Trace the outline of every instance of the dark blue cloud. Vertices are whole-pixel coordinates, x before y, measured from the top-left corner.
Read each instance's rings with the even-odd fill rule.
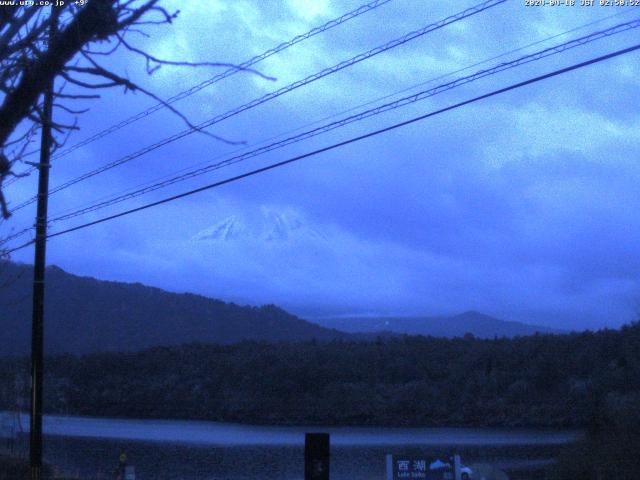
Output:
[[[632,318],[640,284],[638,165],[638,63],[636,54],[500,96],[285,168],[52,241],[49,261],[78,272],[123,280],[142,281],[174,290],[189,290],[246,302],[276,302],[301,313],[344,313],[435,314],[477,309],[511,318],[572,328],[617,325]],[[495,61],[502,61],[633,18],[629,11],[599,8],[524,8],[520,1],[507,4],[446,28],[230,119],[212,129],[217,134],[254,144],[391,93],[411,88],[435,77],[618,12],[616,17]],[[176,104],[197,123],[474,3],[397,1],[262,63],[263,72],[279,77],[275,84],[243,72]],[[207,16],[201,7],[181,2],[182,18],[173,27],[136,41],[160,56],[196,60],[241,61],[356,6],[357,2],[318,2],[314,11],[304,10],[308,2],[210,2]],[[99,212],[76,220],[89,220],[335,142],[633,43],[636,30],[467,85],[428,100]],[[51,210],[54,214],[228,155],[238,148],[195,134],[51,197]],[[231,216],[253,217],[264,208],[294,213],[312,228],[327,233],[325,241],[298,240],[273,246],[255,239],[234,245],[193,243],[193,237]],[[54,185],[185,128],[178,118],[165,110],[61,159],[51,174]],[[111,58],[112,64],[166,97],[212,76],[211,70],[164,69],[145,79],[141,64],[124,55]],[[81,139],[152,104],[144,96],[108,92],[83,119]],[[15,203],[34,192],[34,179],[16,184],[11,191]],[[16,216],[14,225],[29,223],[34,211],[26,209]],[[463,75],[496,63],[492,62],[458,74]],[[29,261],[30,252],[17,255]]]

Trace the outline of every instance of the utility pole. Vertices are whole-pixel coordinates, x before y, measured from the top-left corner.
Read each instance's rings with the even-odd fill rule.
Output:
[[[52,142],[51,131],[53,102],[54,76],[44,90],[43,116],[42,120],[40,158],[37,165],[39,172],[36,225],[33,291],[31,366],[31,400],[30,423],[30,456],[31,480],[41,480],[42,468],[42,419],[44,336],[44,304],[45,282],[46,248],[50,158]],[[57,10],[52,5],[50,16],[50,24],[49,41],[51,42],[57,31]]]

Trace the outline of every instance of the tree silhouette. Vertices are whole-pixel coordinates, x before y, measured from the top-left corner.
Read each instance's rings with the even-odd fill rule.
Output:
[[[55,134],[52,149],[61,147],[71,131],[78,129],[76,115],[87,111],[76,106],[78,102],[99,98],[99,90],[121,86],[125,91],[137,91],[153,98],[181,117],[190,127],[196,129],[182,113],[150,91],[146,90],[125,76],[117,73],[102,65],[103,59],[121,48],[146,60],[146,73],[151,74],[163,65],[198,67],[204,66],[241,68],[229,64],[213,62],[197,63],[160,59],[134,46],[128,37],[132,32],[149,36],[145,31],[154,26],[171,24],[179,12],[170,12],[158,4],[159,0],[78,0],[54,7],[21,6],[0,8],[0,199],[3,219],[10,216],[2,190],[2,181],[14,174],[12,167],[25,156],[26,148],[44,121],[42,99],[45,88],[55,78],[61,79],[54,92],[54,108],[64,112],[66,117],[72,116],[72,120],[66,123],[53,120],[51,127]],[[206,132],[201,132],[220,140],[226,140]],[[52,24],[56,26],[55,31],[50,28]]]

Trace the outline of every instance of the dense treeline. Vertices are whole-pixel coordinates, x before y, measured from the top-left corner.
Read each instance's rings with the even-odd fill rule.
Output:
[[[473,338],[447,339],[412,337],[384,339],[374,342],[349,342],[274,344],[247,342],[231,345],[192,345],[152,349],[136,353],[110,353],[81,356],[64,355],[47,358],[45,410],[52,413],[147,418],[185,418],[240,422],[285,424],[289,423],[410,425],[597,427],[604,414],[618,418],[640,419],[640,324],[636,324],[616,330],[565,335],[541,335],[511,339],[480,340]],[[16,374],[27,376],[26,359],[5,359],[0,362],[0,410],[15,405]]]

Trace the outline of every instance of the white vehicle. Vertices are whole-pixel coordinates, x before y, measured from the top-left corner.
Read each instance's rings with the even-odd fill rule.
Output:
[[[461,480],[470,480],[473,478],[472,475],[472,469],[466,466],[462,465],[461,466],[460,468],[461,474],[460,476]]]
[[[442,469],[453,470],[453,466],[452,463],[443,462],[442,460],[438,459],[430,464],[430,469],[435,470]],[[468,467],[461,464],[460,467],[460,480],[472,480],[473,478],[472,473],[473,475],[472,468]]]

